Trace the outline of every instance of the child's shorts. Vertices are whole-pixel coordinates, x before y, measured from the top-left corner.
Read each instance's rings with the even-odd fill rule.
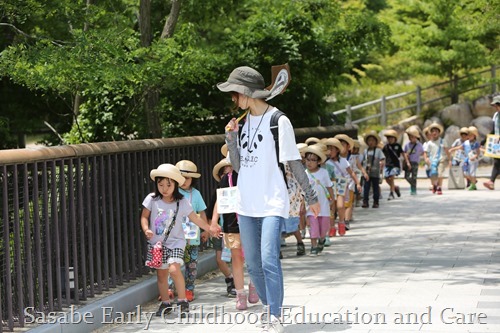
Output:
[[[240,234],[238,233],[224,233],[224,246],[230,249],[240,249],[242,248]]]
[[[296,216],[298,217],[290,217],[284,220],[283,229],[282,228],[282,233],[288,234],[296,232],[299,228],[300,217]]]
[[[214,238],[210,238],[214,249],[216,251],[222,251],[223,247],[222,240],[222,238],[218,238],[212,237]]]
[[[384,177],[387,178],[393,176],[398,176],[400,173],[400,168],[391,166],[386,166],[384,169]]]
[[[479,163],[478,161],[474,161],[472,162],[464,163],[464,173],[465,176],[469,176],[476,177],[477,170]],[[467,166],[465,166],[466,163]]]
[[[350,190],[349,193],[348,197],[344,204],[344,207],[347,208],[351,208],[353,206],[354,198],[354,191]]]
[[[323,237],[327,235],[329,230],[330,230],[330,217],[322,216],[315,217],[311,215],[306,217],[309,223],[310,227],[310,238],[319,238],[323,236]]]
[[[178,263],[181,265],[185,264],[184,263],[184,249],[178,248],[171,249],[166,247],[167,246],[163,245],[162,261],[162,265],[157,269],[168,269],[170,265],[174,263]],[[152,259],[152,255],[150,249],[153,245],[152,245],[148,243],[148,249],[146,259],[146,261],[151,261]]]

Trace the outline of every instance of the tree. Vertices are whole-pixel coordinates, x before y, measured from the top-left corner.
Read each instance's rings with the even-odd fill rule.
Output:
[[[473,0],[415,0],[411,1],[399,0],[388,0],[389,8],[382,12],[381,19],[390,26],[392,33],[392,41],[396,47],[394,56],[402,60],[405,66],[404,70],[408,72],[415,72],[438,75],[442,77],[447,77],[453,82],[457,75],[495,62],[491,56],[498,47],[498,23],[483,22],[486,25],[464,24],[471,21],[471,17],[478,18],[492,10],[495,12],[493,1],[482,0],[482,5],[489,5],[482,8]],[[457,86],[453,83],[451,88],[453,104],[458,101]],[[500,9],[496,4],[496,12]]]

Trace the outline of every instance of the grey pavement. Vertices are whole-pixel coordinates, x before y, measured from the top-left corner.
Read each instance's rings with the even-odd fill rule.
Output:
[[[343,237],[336,237],[320,256],[295,257],[295,240],[288,237],[282,262],[285,284],[285,333],[310,332],[500,332],[500,185],[497,180],[497,190],[491,191],[484,188],[480,179],[477,191],[445,190],[442,196],[434,195],[428,190],[429,182],[423,179],[418,180],[418,196],[410,196],[408,183],[398,178],[403,197],[387,202],[388,186],[382,184],[383,198],[379,209],[356,208],[351,230]],[[254,323],[261,310],[260,304],[250,306],[247,311],[235,311],[235,300],[225,297],[224,279],[220,274],[213,278],[200,281],[197,286],[196,300],[191,303],[190,321],[177,319],[174,314],[161,318],[155,317],[147,327],[146,313],[156,311],[159,303],[155,300],[141,305],[141,316],[133,317],[135,322],[103,326],[98,332],[260,332]],[[217,323],[214,323],[214,306],[218,306]],[[306,248],[310,244],[306,238]]]

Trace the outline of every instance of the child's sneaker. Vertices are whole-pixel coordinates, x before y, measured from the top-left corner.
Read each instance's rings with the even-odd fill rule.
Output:
[[[331,241],[329,236],[327,236],[325,237],[325,241],[324,245],[325,247],[329,247],[331,245]]]
[[[181,301],[177,303],[177,306],[179,310],[179,315],[183,318],[187,317],[189,312],[189,303],[186,301]]]
[[[467,189],[470,191],[477,190],[477,188],[475,184],[471,184]]]
[[[387,200],[390,201],[390,200],[394,200],[395,198],[394,194],[395,193],[391,192],[390,193]]]
[[[234,280],[231,276],[231,278],[225,278],[225,280],[227,287],[227,296],[230,297],[235,297],[236,295],[236,290],[234,284]]]
[[[185,294],[186,292],[186,299],[189,301],[187,302],[192,302],[194,299],[194,291],[186,289]]]
[[[159,317],[170,314],[174,309],[172,306],[171,302],[167,303],[161,302],[159,308],[156,312],[155,314],[158,318]]]
[[[494,184],[491,180],[487,182],[482,183],[484,184],[483,185],[487,188],[491,190],[494,190]]]
[[[278,333],[284,333],[285,331],[283,326],[279,320],[279,319],[272,315],[271,317],[271,321],[267,324],[261,332]]]
[[[345,225],[346,231],[349,231],[350,229],[350,220],[345,220]]]
[[[400,197],[401,195],[400,189],[399,186],[395,186],[395,191],[397,196]]]
[[[248,302],[252,304],[259,302],[259,297],[257,293],[256,289],[252,282],[250,282],[248,288],[249,289]]]
[[[244,293],[239,293],[241,294],[237,294],[236,307],[237,310],[245,310],[248,308],[247,303],[247,295]]]
[[[435,185],[433,185],[432,192],[434,195],[437,191],[437,186]]]
[[[372,208],[379,208],[379,203],[377,200],[375,203],[374,201]]]
[[[336,235],[336,229],[335,227],[331,227],[329,231],[329,237],[335,237]]]
[[[325,242],[325,239],[321,240],[323,239],[319,239],[318,241],[318,245],[317,250],[318,248],[318,254],[319,254],[323,251]]]
[[[361,207],[364,208],[368,208],[369,206],[369,205],[368,201],[363,201],[363,203]]]
[[[438,186],[436,190],[436,192],[438,195],[442,195],[442,191],[441,187]]]
[[[346,232],[346,227],[344,222],[339,222],[338,224],[339,234],[340,236],[344,236]]]
[[[305,247],[304,243],[297,243],[297,256],[300,256],[305,255],[306,251],[305,252]]]
[[[313,256],[317,256],[318,254],[318,248],[316,247],[312,247],[311,250],[310,255]]]
[[[281,237],[281,247],[286,247],[287,246],[286,241],[284,237]]]

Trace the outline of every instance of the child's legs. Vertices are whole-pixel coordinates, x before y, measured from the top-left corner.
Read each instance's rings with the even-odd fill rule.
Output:
[[[224,241],[227,247],[231,250],[232,268],[232,272],[235,286],[236,290],[244,289],[244,258],[242,252],[242,247],[241,243],[240,234],[236,233],[229,233],[224,235]]]
[[[185,264],[185,274],[184,272],[185,279],[186,289],[193,291],[195,287],[194,285],[197,275],[197,265],[199,250],[199,246],[195,245],[187,245],[185,249],[185,254],[184,258]]]
[[[175,262],[170,264],[168,270],[173,281],[176,289],[177,291],[178,299],[184,299],[186,298],[185,287],[185,282],[184,277],[182,274],[181,268],[179,263]],[[167,297],[168,295],[168,289],[167,291]],[[163,295],[162,298],[163,300]]]
[[[373,186],[373,196],[374,202],[378,202],[380,197],[380,189],[379,178],[371,178],[370,181],[372,182]]]
[[[438,186],[438,176],[436,175],[431,175],[431,181],[432,185],[437,186]]]
[[[373,178],[371,177],[370,176],[369,180],[365,181],[363,188],[363,200],[366,202],[368,202],[369,198],[370,187],[372,183]]]
[[[445,171],[446,164],[444,162],[440,162],[438,166],[438,186],[441,187],[442,187],[444,171]]]
[[[212,241],[213,247],[216,252],[216,262],[219,269],[222,272],[226,278],[230,276],[231,275],[231,271],[227,263],[221,259],[222,251],[222,238],[212,238]]]
[[[157,269],[157,282],[158,288],[160,295],[162,301],[169,301],[168,292],[169,287],[168,286],[169,274],[169,270],[167,269]]]
[[[345,209],[344,204],[345,206],[344,197],[345,196],[338,195],[337,198],[337,211],[338,209],[339,222],[344,222],[345,220]]]
[[[324,239],[328,234],[330,227],[330,217],[326,216],[319,216],[317,217],[319,229],[319,237],[320,239]]]
[[[293,234],[295,237],[297,241],[297,243],[303,243],[302,234],[301,236],[300,230],[298,230],[293,233]]]
[[[474,184],[477,182],[476,177],[477,170],[478,166],[479,163],[476,161],[472,162],[471,162],[469,166],[469,174],[471,183]]]
[[[345,204],[345,212],[346,220],[351,220],[352,218],[354,202],[355,197],[354,192],[355,191],[350,190],[349,193],[349,199]]]
[[[306,217],[310,227],[309,233],[310,231],[310,236],[311,244],[312,248],[317,246],[317,241],[320,236],[320,228],[318,218],[311,215]]]
[[[390,177],[386,177],[386,181],[388,184],[390,188],[390,191],[393,192],[394,192],[395,188],[394,183],[394,176],[388,176]]]
[[[416,189],[417,178],[418,174],[418,170],[419,164],[415,162],[411,162],[411,167],[410,178],[409,180],[407,179],[411,186],[413,186],[414,189]]]

